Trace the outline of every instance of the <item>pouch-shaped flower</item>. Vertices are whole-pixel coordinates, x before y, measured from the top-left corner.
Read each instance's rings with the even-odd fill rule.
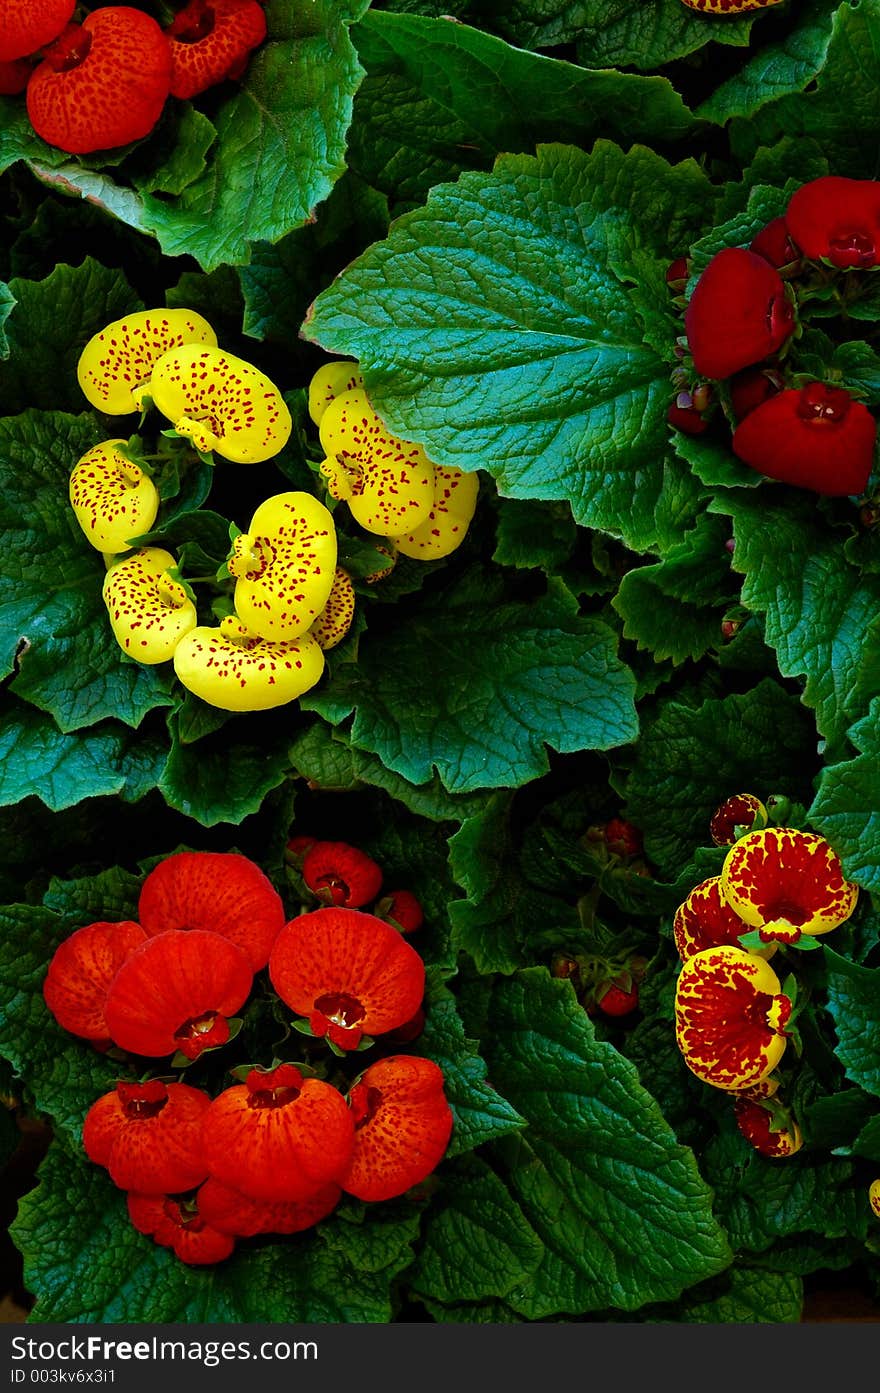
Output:
[[[738,1095],[734,1100],[734,1113],[738,1129],[759,1153],[767,1157],[781,1158],[793,1155],[802,1148],[803,1138],[799,1127],[787,1110],[775,1104],[766,1105]]]
[[[83,350],[78,361],[77,374],[79,384],[90,405],[109,415],[122,415],[141,410],[149,391],[150,378],[155,363],[169,351],[187,344],[217,345],[216,334],[208,322],[195,311],[184,308],[158,308],[133,313],[111,323],[92,337]]]
[[[92,448],[75,465],[69,480],[69,498],[78,522],[89,542],[102,553],[117,553],[126,550],[131,539],[149,531],[158,513],[159,494],[151,478],[117,448],[127,443],[120,438],[106,441]]]
[[[434,468],[419,444],[403,441],[390,433],[371,406],[363,390],[356,389],[339,395],[326,407],[320,422],[320,441],[328,457],[320,467],[332,497],[346,500],[356,521],[368,532],[388,537],[407,535],[428,518],[434,503]]]
[[[18,59],[8,61],[0,60],[0,95],[17,95],[26,89],[32,70],[31,64],[25,59]]]
[[[794,311],[779,273],[761,255],[743,248],[726,248],[712,259],[696,284],[685,313],[685,329],[696,372],[709,378],[722,379],[741,369],[759,362],[779,350],[794,329]]]
[[[673,926],[674,943],[683,962],[702,950],[726,944],[740,948],[739,937],[749,931],[750,927],[731,907],[720,893],[721,881],[720,875],[705,880],[695,887],[676,911]],[[768,944],[759,953],[768,960],[777,950],[777,944]]]
[[[204,930],[221,935],[244,952],[255,972],[267,964],[271,948],[287,917],[280,897],[265,874],[254,862],[237,853],[201,852],[182,852],[165,858],[150,871],[142,885],[138,907],[139,921],[144,935],[155,936],[174,930]]]
[[[830,175],[805,183],[792,197],[784,215],[787,232],[810,260],[826,260],[839,269],[866,269],[880,263],[880,181],[855,179]]]
[[[351,577],[344,569],[337,567],[335,573],[329,596],[325,607],[309,631],[324,652],[338,645],[347,634],[353,621],[355,612],[355,592]]]
[[[349,908],[360,908],[376,897],[382,885],[382,872],[377,863],[362,850],[344,842],[323,840],[315,843],[306,853],[302,867],[302,876],[307,886],[327,905],[340,905]]]
[[[391,537],[392,542],[400,553],[411,558],[427,561],[439,559],[453,552],[463,541],[475,511],[479,486],[478,474],[466,473],[456,468],[435,465],[434,497],[430,514],[417,528],[405,535]]]
[[[307,632],[294,640],[272,641],[255,634],[234,615],[225,617],[217,628],[199,627],[188,633],[174,651],[175,672],[184,686],[209,704],[229,711],[252,711],[270,709],[290,702],[317,683],[324,670],[324,655],[318,643]]]
[[[45,1002],[60,1026],[78,1036],[108,1046],[112,1039],[103,1013],[109,988],[118,971],[134,950],[145,942],[147,935],[139,924],[132,921],[110,922],[99,921],[78,929],[61,943],[51,959],[43,988]]]
[[[152,1237],[157,1244],[171,1248],[180,1260],[191,1265],[207,1265],[222,1261],[232,1253],[235,1245],[234,1237],[211,1226],[200,1210],[199,1197],[185,1198],[178,1195],[147,1195],[130,1191],[127,1198],[129,1216],[135,1229],[142,1234]]]
[[[61,34],[73,14],[76,0],[4,0],[0,10],[0,62],[7,62],[35,54]]]
[[[264,41],[267,30],[264,10],[258,0],[188,0],[166,30],[172,57],[171,96],[183,99],[191,98],[217,83],[241,76],[247,65],[251,51]]]
[[[675,1006],[677,1044],[689,1068],[698,1078],[711,1085],[731,1092],[749,1088],[765,1079],[778,1064],[786,1048],[785,1028],[793,1007],[772,967],[762,958],[731,945],[699,951],[684,962],[677,984]]]
[[[342,1192],[338,1183],[328,1183],[308,1198],[298,1201],[280,1201],[258,1200],[242,1194],[210,1176],[198,1192],[199,1211],[208,1223],[222,1232],[243,1237],[266,1233],[291,1234],[312,1227],[336,1208]]]
[[[286,444],[292,428],[290,413],[276,386],[254,366],[215,346],[186,344],[163,355],[153,367],[149,391],[156,408],[171,421],[178,435],[191,440],[198,451],[215,453],[234,462],[262,462],[275,456]]]
[[[120,1188],[155,1195],[184,1192],[200,1184],[208,1176],[202,1145],[202,1120],[212,1100],[203,1091],[184,1084],[154,1080],[144,1083],[120,1082],[114,1091],[104,1095],[93,1104],[86,1116],[83,1128],[83,1146],[90,1159],[108,1170],[113,1181]]]
[[[725,15],[742,14],[771,7],[782,2],[782,0],[681,0],[687,7],[700,13],[718,15]]]
[[[150,665],[171,659],[180,641],[197,623],[196,609],[182,584],[171,573],[177,566],[174,556],[161,548],[144,548],[116,563],[106,574],[103,585],[103,596],[114,635],[121,648],[139,662]]]
[[[364,387],[363,377],[356,363],[345,360],[326,363],[316,371],[310,382],[308,396],[308,411],[313,422],[319,426],[327,406],[337,397],[347,392]]]
[[[333,586],[337,555],[337,537],[332,515],[322,503],[307,492],[293,491],[269,497],[256,509],[248,530],[235,537],[227,568],[236,579],[234,602],[237,615],[254,634],[275,641],[294,640],[311,628],[326,607]]]
[[[797,942],[802,935],[814,936],[830,932],[850,917],[858,899],[858,886],[845,880],[839,858],[824,837],[792,828],[771,827],[747,834],[731,847],[722,869],[720,890],[726,901],[746,924],[758,930],[763,941]]]
[[[872,468],[877,424],[871,412],[844,389],[815,381],[799,389],[788,389],[770,397],[742,418],[733,435],[732,446],[737,457],[767,477],[829,496],[858,495],[864,491]]]
[[[737,839],[737,829],[751,830],[756,819],[763,823],[767,818],[767,811],[760,799],[748,792],[730,796],[716,809],[710,821],[710,834],[715,845],[720,846],[733,844]]]
[[[370,1066],[350,1090],[349,1101],[356,1126],[350,1166],[341,1182],[344,1191],[370,1202],[394,1198],[425,1179],[436,1167],[447,1148],[454,1120],[443,1090],[443,1073],[433,1060],[400,1055],[385,1058]]]

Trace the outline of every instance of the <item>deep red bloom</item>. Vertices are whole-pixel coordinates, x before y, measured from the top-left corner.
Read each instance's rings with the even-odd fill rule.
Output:
[[[153,1195],[184,1192],[200,1184],[207,1177],[208,1169],[203,1157],[202,1120],[211,1100],[204,1092],[184,1084],[164,1083],[157,1080],[142,1084],[120,1082],[114,1091],[99,1098],[88,1111],[83,1128],[83,1143],[86,1153],[92,1161],[107,1168],[114,1183],[121,1188]]]
[[[73,14],[76,0],[4,0],[0,10],[0,62],[7,62],[34,54],[61,34]]]
[[[800,253],[792,240],[784,217],[780,216],[770,221],[755,237],[750,244],[750,250],[766,259],[769,264],[777,269],[790,265],[800,259]]]
[[[743,1096],[737,1096],[734,1101],[734,1112],[737,1125],[742,1134],[761,1155],[775,1158],[788,1157],[802,1148],[802,1136],[799,1128],[785,1109],[764,1106]]]
[[[382,872],[378,865],[363,852],[347,843],[320,841],[306,854],[302,869],[303,878],[310,889],[327,905],[337,905],[358,909],[375,898],[382,885]]]
[[[171,57],[167,41],[157,22],[145,12],[126,6],[107,6],[87,15],[81,26],[71,23],[49,48],[30,79],[27,90],[27,111],[34,129],[48,143],[67,152],[80,154],[122,146],[147,135],[157,123],[170,89]]]
[[[665,279],[670,289],[677,292],[683,290],[687,282],[688,276],[688,259],[683,256],[677,258],[668,266]]]
[[[710,834],[716,846],[731,845],[737,840],[737,827],[750,830],[757,819],[766,823],[766,809],[760,799],[750,793],[741,793],[729,797],[716,809],[710,821]]]
[[[862,403],[856,401],[843,389],[814,381],[801,389],[786,389],[754,409],[735,429],[732,445],[736,456],[767,477],[830,496],[858,495],[864,490],[872,467],[876,428],[875,418]]]
[[[266,965],[272,945],[286,919],[283,903],[267,877],[255,863],[236,853],[186,852],[166,858],[151,871],[144,882],[139,901],[139,921],[148,935],[159,935],[171,929],[203,929],[221,935],[241,949],[248,958],[254,971]]]
[[[761,256],[743,248],[728,248],[717,254],[708,265],[697,283],[685,314],[685,328],[696,371],[703,376],[722,379],[743,368],[761,361],[779,350],[794,329],[794,310],[778,272]]]
[[[674,402],[669,407],[667,413],[667,420],[672,426],[686,434],[694,436],[702,434],[708,429],[709,421],[691,405],[683,407]]]
[[[704,950],[723,945],[740,946],[740,936],[749,932],[749,927],[731,907],[720,893],[721,877],[715,876],[706,879],[697,885],[677,909],[673,924],[673,935],[676,948],[683,961]],[[776,950],[776,945],[771,945],[761,951],[760,956],[770,958]]]
[[[198,1192],[199,1211],[207,1222],[224,1233],[247,1237],[265,1233],[290,1234],[302,1231],[317,1224],[335,1208],[342,1193],[338,1183],[328,1183],[309,1198],[299,1201],[275,1201],[259,1200],[246,1196],[215,1179],[209,1178]]]
[[[110,1037],[119,1047],[144,1056],[164,1056],[180,1051],[189,1059],[196,1059],[204,1049],[224,1044],[229,1037],[227,1018],[240,1008],[250,992],[253,974],[244,952],[226,939],[203,930],[171,930],[143,943],[119,970],[108,992],[105,1014]]]
[[[304,1078],[294,1066],[284,1064],[272,1071],[251,1070],[245,1083],[228,1088],[213,1101],[204,1119],[203,1138],[209,1172],[215,1179],[255,1199],[277,1202],[299,1202],[313,1198],[330,1183],[339,1181],[349,1163],[353,1141],[353,1120],[340,1092],[318,1078]]]
[[[191,1265],[206,1265],[221,1261],[231,1254],[235,1245],[234,1237],[215,1228],[206,1220],[200,1209],[199,1198],[185,1199],[175,1195],[155,1196],[131,1192],[128,1196],[128,1209],[131,1222],[137,1231],[153,1238],[157,1244],[171,1248],[179,1259]]]
[[[0,95],[16,95],[24,91],[29,81],[32,70],[31,64],[25,59],[6,61],[0,60]]]
[[[639,1002],[639,993],[637,984],[632,982],[629,991],[622,985],[614,981],[610,981],[605,990],[596,999],[596,1003],[600,1011],[610,1017],[620,1017],[630,1014],[637,1009]]]
[[[106,999],[111,984],[121,966],[146,939],[143,929],[131,920],[116,923],[97,922],[77,930],[59,945],[50,963],[42,989],[46,1003],[59,1025],[73,1034],[109,1046],[111,1039],[104,1014]]]
[[[824,176],[802,186],[790,200],[785,216],[787,230],[807,258],[814,260],[826,259],[840,269],[873,267],[880,262],[880,182],[832,176]]]
[[[856,906],[859,887],[845,879],[840,859],[829,843],[822,836],[793,828],[771,827],[747,833],[730,848],[722,868],[720,892],[745,923],[757,929],[765,942],[798,942],[802,935],[814,936],[830,932],[848,919]]]
[[[267,29],[263,7],[255,0],[188,0],[166,31],[172,56],[171,95],[180,98],[191,98],[221,81],[241,77],[246,67],[251,51],[264,41]]]
[[[447,1147],[454,1120],[443,1091],[443,1073],[433,1061],[399,1054],[381,1060],[369,1067],[349,1091],[349,1103],[355,1122],[355,1135],[350,1167],[341,1181],[343,1190],[363,1200],[376,1201],[392,1198],[405,1192],[435,1169]]]
[[[730,397],[734,415],[738,422],[777,392],[783,389],[783,381],[776,371],[752,367],[744,370],[734,375],[729,381]]]
[[[289,838],[286,847],[286,853],[287,859],[301,866],[305,856],[312,847],[316,845],[319,839],[310,835],[302,834]]]
[[[390,893],[376,908],[379,916],[393,923],[404,933],[411,933],[416,931],[423,925],[424,917],[420,903],[412,893],[406,890],[397,890]]]
[[[278,994],[297,1013],[308,1016],[314,1035],[326,1035],[342,1049],[355,1049],[364,1033],[374,1035],[393,1030],[411,1019],[421,1005],[424,992],[424,963],[396,929],[373,915],[354,910],[327,908],[303,915],[287,924],[277,939],[269,963],[270,978]]]
[[[605,824],[604,831],[604,839],[607,849],[619,856],[626,857],[639,856],[643,850],[643,842],[641,830],[626,819],[614,818]]]

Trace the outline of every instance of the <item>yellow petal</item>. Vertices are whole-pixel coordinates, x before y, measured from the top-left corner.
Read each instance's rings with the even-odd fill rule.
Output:
[[[310,634],[324,651],[334,648],[348,633],[355,614],[355,594],[352,580],[346,571],[341,568],[337,568],[326,607],[310,630]]]
[[[758,929],[769,939],[777,937],[783,942],[797,941],[802,935],[817,936],[831,931],[851,916],[857,902],[858,887],[844,878],[840,861],[830,844],[821,836],[792,828],[769,827],[748,833],[732,846],[725,859],[721,874],[721,893],[732,908],[748,925]]]
[[[428,517],[420,526],[405,536],[391,538],[400,553],[409,557],[426,561],[439,559],[453,552],[463,541],[475,510],[479,485],[478,474],[466,473],[456,468],[434,465],[435,480],[433,505]]]
[[[121,438],[106,441],[94,447],[81,457],[72,471],[69,483],[69,498],[78,522],[89,542],[99,551],[113,553],[126,550],[130,539],[148,531],[152,526],[158,512],[159,496],[153,481],[135,464],[126,459],[117,447],[127,443]]]
[[[704,1082],[730,1092],[754,1087],[774,1071],[788,1045],[784,1030],[791,1011],[791,1001],[782,993],[779,978],[765,960],[731,945],[699,951],[684,961],[675,992],[676,1040],[689,1069]]]
[[[204,453],[212,451],[234,462],[262,462],[276,455],[287,442],[292,428],[290,413],[276,386],[258,369],[241,359],[213,346],[185,345],[167,353],[155,364],[150,381],[150,393],[157,408],[173,423],[176,431]]]
[[[329,601],[337,557],[336,528],[328,508],[307,492],[288,492],[266,499],[255,511],[248,532],[236,537],[228,569],[237,579],[234,601],[236,613],[247,627],[261,637],[278,641],[296,638],[310,628]]]
[[[229,711],[252,711],[269,709],[288,703],[315,685],[322,673],[324,664],[323,651],[308,633],[295,640],[275,642],[257,637],[235,616],[229,616],[216,628],[201,627],[193,629],[174,650],[174,670],[184,686],[208,704]]]
[[[368,532],[388,537],[408,534],[428,518],[434,502],[434,468],[419,444],[403,441],[391,434],[378,417],[362,390],[351,390],[336,397],[325,409],[320,426],[320,441],[328,457],[321,466],[332,496],[346,499],[356,521]]]
[[[135,313],[113,322],[89,341],[79,359],[77,373],[80,386],[91,406],[111,415],[126,414],[141,409],[154,365],[167,351],[184,344],[217,344],[215,332],[204,318],[190,309],[159,309]]]
[[[338,361],[325,364],[315,373],[310,382],[308,398],[308,408],[311,420],[319,426],[327,406],[338,396],[345,392],[363,387],[363,377],[356,364],[348,361]]]
[[[103,586],[103,594],[114,635],[122,650],[139,662],[150,665],[170,660],[183,636],[197,624],[196,610],[181,583],[168,574],[177,564],[173,554],[158,548],[144,548],[125,558],[107,572]]]

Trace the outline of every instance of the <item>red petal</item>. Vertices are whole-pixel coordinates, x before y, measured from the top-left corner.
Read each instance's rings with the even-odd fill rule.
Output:
[[[263,1201],[250,1198],[210,1177],[200,1189],[198,1195],[199,1211],[211,1226],[223,1232],[245,1237],[266,1233],[289,1234],[302,1231],[315,1225],[335,1208],[342,1193],[338,1184],[328,1183],[309,1198],[298,1202]]]
[[[153,1194],[178,1193],[194,1188],[206,1178],[207,1166],[203,1160],[202,1119],[210,1104],[208,1095],[186,1084],[167,1084],[167,1101],[155,1111],[148,1111],[143,1115],[134,1114],[125,1106],[118,1089],[98,1099],[86,1116],[83,1131],[83,1147],[92,1161],[107,1168],[115,1184],[122,1188]]]
[[[346,843],[321,841],[315,844],[305,857],[302,868],[303,877],[308,887],[328,903],[353,908],[359,908],[375,898],[382,885],[382,872],[378,865],[362,851]]]
[[[748,368],[734,375],[729,382],[730,397],[734,415],[738,422],[774,394],[782,389],[783,383],[777,371],[755,368]]]
[[[246,954],[254,971],[266,965],[272,945],[286,918],[281,898],[260,868],[246,857],[234,853],[186,852],[166,858],[149,873],[142,887],[139,903],[139,920],[148,935],[159,935],[171,929],[204,929],[220,935],[236,945]]]
[[[793,309],[777,271],[761,256],[743,248],[727,248],[714,257],[698,281],[685,314],[686,334],[696,370],[701,376],[722,379],[743,368],[761,361],[777,351],[792,332],[794,325]]]
[[[877,423],[867,408],[842,389],[813,382],[802,389],[787,389],[758,406],[738,425],[733,436],[733,451],[741,460],[767,477],[830,496],[858,495],[864,491],[872,466]],[[824,409],[830,414],[816,414]]]
[[[350,1167],[341,1182],[343,1190],[364,1200],[377,1201],[400,1195],[431,1173],[444,1155],[452,1129],[453,1117],[443,1092],[443,1074],[432,1060],[400,1055],[384,1059],[369,1067],[352,1090],[354,1109],[359,1115]]]
[[[858,180],[835,176],[825,176],[802,186],[791,198],[785,217],[788,232],[809,260],[826,258],[839,268],[870,267],[880,262],[880,183],[872,180]]]
[[[58,947],[50,963],[43,990],[47,1006],[61,1026],[75,1035],[92,1040],[106,1040],[110,1036],[104,1013],[108,990],[118,971],[134,950],[145,942],[146,936],[142,928],[131,920],[114,923],[101,921],[78,929]]]
[[[223,1260],[231,1254],[235,1246],[233,1237],[216,1229],[208,1223],[200,1212],[190,1216],[189,1209],[172,1196],[150,1196],[131,1192],[128,1197],[128,1210],[133,1225],[139,1232],[152,1237],[159,1245],[172,1247],[177,1257],[192,1265],[212,1264]]]
[[[785,218],[780,216],[768,223],[755,237],[750,244],[750,250],[763,257],[772,266],[777,269],[791,264],[799,259],[799,252],[790,237]]]
[[[172,56],[171,95],[180,98],[190,98],[218,83],[242,74],[252,50],[264,41],[267,32],[266,19],[261,5],[253,0],[189,0],[166,31]]]
[[[76,0],[3,0],[0,16],[0,61],[6,62],[32,55],[58,37],[62,32],[73,14]]]

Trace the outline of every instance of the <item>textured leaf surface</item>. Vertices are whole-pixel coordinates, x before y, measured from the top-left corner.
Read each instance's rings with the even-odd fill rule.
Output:
[[[856,966],[826,946],[825,954],[828,971],[828,1008],[834,1021],[838,1040],[836,1052],[852,1081],[871,1094],[880,1095],[880,969]]]
[[[810,810],[810,825],[826,836],[842,859],[846,875],[875,894],[880,888],[880,699],[875,698],[866,717],[851,728],[848,738],[859,752],[854,758],[830,765],[821,771],[816,796]]]
[[[796,1273],[777,1272],[738,1263],[706,1286],[703,1291],[692,1293],[681,1303],[673,1319],[687,1324],[756,1323],[796,1323],[800,1321],[803,1303],[803,1281]]]
[[[838,0],[808,0],[798,7],[791,30],[778,42],[761,45],[736,74],[722,83],[698,109],[700,117],[722,124],[734,116],[749,119],[764,105],[784,97],[802,93],[822,69],[827,57],[833,15],[838,6]]]
[[[286,715],[274,720],[244,717],[225,724],[221,730],[194,743],[183,743],[176,717],[170,718],[171,745],[159,785],[168,805],[208,827],[221,823],[237,824],[260,807],[266,795],[283,781],[288,767]]]

